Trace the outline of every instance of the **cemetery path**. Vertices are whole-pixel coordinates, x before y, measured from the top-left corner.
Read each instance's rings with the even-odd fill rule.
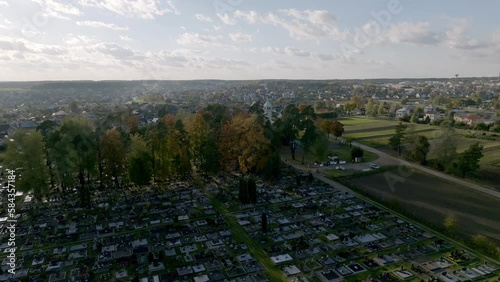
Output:
[[[367,151],[377,154],[381,158],[388,160],[391,160],[402,165],[413,168],[434,176],[441,178],[450,182],[458,184],[475,190],[489,195],[500,199],[500,192],[474,183],[469,182],[453,176],[437,171],[428,168],[418,164],[408,162],[393,156],[371,147],[355,142],[351,143]]]

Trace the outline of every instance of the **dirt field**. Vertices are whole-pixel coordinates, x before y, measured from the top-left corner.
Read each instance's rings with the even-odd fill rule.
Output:
[[[385,201],[397,200],[402,208],[419,218],[436,226],[443,226],[444,217],[451,212],[457,219],[457,232],[463,235],[469,236],[480,233],[489,237],[500,245],[500,200],[472,190],[468,188],[459,186],[420,172],[413,172],[410,176],[406,177],[408,171],[404,170],[401,174],[397,169],[385,173],[362,177],[352,180],[355,187],[375,197]],[[404,182],[396,182],[396,177]],[[391,188],[390,182],[396,183]]]

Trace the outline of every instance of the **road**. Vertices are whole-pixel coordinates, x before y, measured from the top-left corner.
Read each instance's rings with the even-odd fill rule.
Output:
[[[361,148],[364,150],[374,153],[378,155],[381,161],[377,161],[385,164],[389,162],[393,162],[396,164],[402,165],[416,169],[426,173],[446,180],[478,191],[500,199],[500,192],[492,189],[486,188],[477,184],[469,182],[447,174],[437,171],[428,168],[418,164],[408,162],[395,157],[381,151],[365,145],[355,142],[352,143],[352,144]]]

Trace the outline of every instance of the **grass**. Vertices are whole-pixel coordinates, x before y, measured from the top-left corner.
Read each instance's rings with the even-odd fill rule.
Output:
[[[330,150],[330,152],[337,154],[338,158],[341,160],[351,161],[351,148],[348,144],[344,144],[339,147],[335,149]],[[376,154],[366,151],[364,151],[363,158],[363,162],[371,162],[379,158]]]
[[[345,137],[351,137],[361,143],[378,149],[390,154],[394,155],[397,154],[388,147],[389,140],[395,131],[392,127],[399,123],[396,121],[371,119],[367,118],[346,118],[338,120],[345,125]],[[500,142],[498,141],[467,137],[465,136],[475,135],[481,131],[466,129],[455,129],[455,134],[454,139],[457,144],[457,152],[460,153],[466,150],[471,145],[477,142],[484,147],[483,157],[480,161],[481,166],[472,180],[490,186],[496,177],[490,178],[496,174],[500,174]],[[431,144],[435,143],[434,139],[438,137],[439,127],[437,126],[418,124],[408,124],[416,134],[426,136]],[[431,151],[427,158],[430,162],[436,158],[436,154],[431,146]],[[498,186],[495,183],[492,187]]]
[[[231,230],[233,237],[238,241],[247,245],[249,249],[250,254],[264,266],[266,277],[270,278],[270,281],[286,281],[285,277],[278,266],[276,266],[264,252],[261,247],[256,241],[252,239],[244,229],[237,221],[236,217],[230,213],[222,203],[210,195],[208,195],[209,200],[215,210],[223,214],[228,225],[228,229]]]

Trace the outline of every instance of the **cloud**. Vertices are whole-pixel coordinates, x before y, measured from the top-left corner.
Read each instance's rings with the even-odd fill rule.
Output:
[[[131,41],[134,40],[130,37],[126,35],[120,35],[120,39],[124,41]]]
[[[327,54],[318,53],[318,54],[314,55],[318,58],[323,61],[331,61],[336,59],[336,56],[335,56],[331,54]]]
[[[111,55],[113,57],[119,59],[127,59],[136,56],[136,52],[128,48],[124,47],[121,46],[115,43],[101,43],[90,47],[91,50],[99,52],[103,54]]]
[[[161,16],[168,13],[180,14],[171,1],[147,0],[136,0],[132,1],[128,0],[78,0],[78,3],[84,6],[104,9],[124,16],[141,18],[146,19],[153,19],[157,16]],[[161,3],[166,3],[166,5],[161,5]]]
[[[280,27],[286,30],[292,38],[299,40],[313,40],[330,39],[339,41],[345,39],[348,32],[340,31],[337,25],[337,18],[332,14],[324,10],[306,10],[286,9],[284,10],[279,10],[280,15],[276,14],[270,13],[265,17],[260,20],[264,23]]]
[[[310,54],[312,53],[305,51],[292,47],[286,47],[284,50],[285,54],[292,56],[304,57],[308,57],[312,55]]]
[[[118,26],[114,24],[111,24],[98,21],[77,21],[76,24],[80,26],[86,26],[96,28],[106,28],[114,30],[127,30],[130,29],[126,26]]]
[[[449,48],[456,49],[474,50],[488,47],[489,43],[486,41],[482,41],[475,39],[470,39],[468,35],[469,23],[466,19],[454,19],[450,21],[453,28],[445,33],[446,39],[446,43]]]
[[[224,24],[229,25],[236,25],[238,21],[234,18],[229,15],[230,14],[225,13],[223,14],[217,14],[217,16]]]
[[[0,1],[0,8],[1,6],[8,7],[9,7],[9,3],[4,1]]]
[[[253,39],[251,34],[237,33],[230,33],[229,36],[232,41],[239,42],[251,42]]]
[[[211,22],[212,22],[212,19],[209,17],[202,14],[195,14],[195,16],[198,21]]]
[[[230,25],[234,25],[238,23],[238,20],[237,20],[233,17],[226,13],[222,14],[217,14],[217,17],[225,24]]]
[[[2,39],[0,37],[0,50],[9,51],[27,51],[29,50],[26,46],[24,42],[15,40],[10,38],[6,38]]]
[[[266,46],[268,47],[261,48],[262,52],[278,54],[284,54],[284,50],[276,47]]]
[[[56,0],[31,0],[31,1],[39,4],[45,16],[53,17],[66,20],[70,19],[69,16],[81,16],[81,11],[77,8],[69,4],[65,4],[61,3]]]
[[[237,10],[234,14],[235,17],[243,19],[247,22],[253,24],[254,24],[260,19],[256,11],[248,11],[248,12]]]
[[[176,42],[181,45],[194,45],[205,46],[217,44],[220,38],[219,36],[203,35],[202,35],[198,33],[191,33],[187,32],[182,34],[179,38],[177,38]]]
[[[430,23],[426,22],[418,22],[414,23],[408,22],[404,22],[400,23],[391,25],[387,32],[387,36],[390,41],[396,43],[408,43],[428,45],[435,45],[441,42],[441,36],[439,33],[432,31]]]
[[[62,40],[68,45],[86,45],[94,43],[96,41],[95,39],[85,35],[77,35],[69,34]]]

